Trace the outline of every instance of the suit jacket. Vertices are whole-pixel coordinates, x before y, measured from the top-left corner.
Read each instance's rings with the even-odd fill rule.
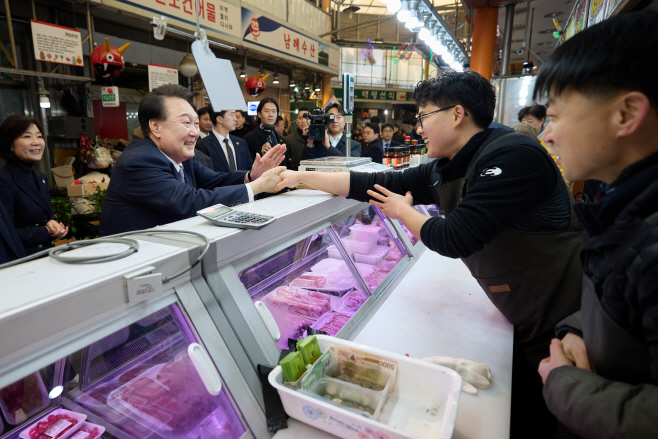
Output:
[[[388,146],[388,147],[392,147],[399,146],[402,144],[394,140],[391,140],[389,145]],[[382,140],[382,144],[384,148],[386,148],[385,144],[387,143]]]
[[[198,163],[207,168],[214,171],[215,170],[213,164],[212,160],[209,156],[197,149],[195,149],[195,154],[194,158]]]
[[[359,142],[354,140],[350,139],[351,145],[351,157],[361,157],[362,146]],[[343,155],[345,155],[346,135],[344,132],[336,147]]]
[[[328,156],[344,156],[344,154],[334,147],[325,148],[322,144],[317,145],[317,144],[312,147],[309,147],[305,145],[302,154],[301,160],[304,160],[320,158]]]
[[[218,172],[229,172],[228,160],[216,135],[212,133],[204,139],[197,141],[196,148],[210,157],[215,171]],[[246,141],[229,134],[229,137],[234,147],[237,170],[242,170],[247,171],[251,170],[253,164]]]
[[[3,264],[25,256],[25,250],[9,216],[2,203],[0,201],[0,264]]]
[[[218,173],[205,168],[192,158],[182,163],[185,179],[184,183],[177,179],[174,164],[161,152],[150,138],[131,143],[123,152],[114,166],[112,177],[103,202],[100,224],[100,235],[105,236],[128,231],[145,229],[195,216],[198,210],[220,203],[226,205],[248,202],[248,192],[244,184],[245,172]]]
[[[371,157],[373,162],[382,163],[383,161],[383,153],[384,153],[382,140],[379,136],[376,140],[370,143],[366,144],[362,152],[361,157]]]
[[[255,160],[256,153],[261,153],[262,145],[269,142],[274,147],[274,141],[273,137],[276,137],[276,142],[278,143],[284,140],[275,133],[273,130],[271,135],[258,126],[248,133],[243,139],[247,142],[252,161]],[[287,147],[284,160],[281,164],[282,166],[291,167],[290,156],[290,149]]]
[[[31,173],[26,174],[17,162],[10,159],[0,171],[0,200],[6,209],[8,218],[13,224],[27,256],[54,246],[45,226],[48,221],[55,218],[52,213],[52,209],[46,174],[32,168]],[[36,187],[30,179],[34,179],[38,183]]]
[[[298,129],[296,130],[284,138],[284,142],[289,152],[291,158],[291,162],[289,168],[293,170],[298,170],[299,165],[305,145],[305,141],[300,133]]]

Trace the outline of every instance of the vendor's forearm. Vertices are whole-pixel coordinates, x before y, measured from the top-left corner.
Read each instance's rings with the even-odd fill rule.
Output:
[[[347,197],[349,193],[350,185],[350,177],[349,172],[339,172],[333,173],[310,171],[301,171],[299,177],[300,182],[319,190],[331,193],[337,195]]]
[[[400,220],[407,228],[417,239],[421,240],[420,236],[420,232],[422,227],[431,217],[422,214],[412,207],[411,207],[400,214]]]

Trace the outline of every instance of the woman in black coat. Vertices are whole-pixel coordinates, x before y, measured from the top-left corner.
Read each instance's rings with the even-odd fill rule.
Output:
[[[60,239],[68,234],[68,229],[53,216],[46,175],[33,167],[42,158],[45,148],[45,144],[39,123],[35,119],[14,115],[7,118],[0,126],[0,155],[8,162],[0,170],[0,200],[3,204],[25,249],[25,254],[29,255],[53,246],[53,240]]]

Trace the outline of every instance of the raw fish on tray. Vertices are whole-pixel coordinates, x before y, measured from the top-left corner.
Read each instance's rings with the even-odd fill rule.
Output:
[[[327,277],[313,274],[305,274],[298,277],[291,282],[290,285],[296,287],[309,288],[307,287],[316,288],[321,288],[325,286],[327,282]]]
[[[328,317],[330,318],[323,323],[318,321],[314,326],[316,330],[317,329],[328,333],[332,336],[334,336],[343,328],[346,323],[350,320],[351,316],[346,314],[334,312]]]

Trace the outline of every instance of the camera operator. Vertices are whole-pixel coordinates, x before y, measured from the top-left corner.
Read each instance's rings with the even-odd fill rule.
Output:
[[[326,124],[333,122],[335,117],[334,113],[324,114],[321,108],[316,108],[310,113],[305,113],[304,118],[308,119],[308,126],[304,128],[302,136],[306,143],[302,152],[301,160],[314,159],[329,156],[345,156],[339,150],[331,145],[327,131]]]

